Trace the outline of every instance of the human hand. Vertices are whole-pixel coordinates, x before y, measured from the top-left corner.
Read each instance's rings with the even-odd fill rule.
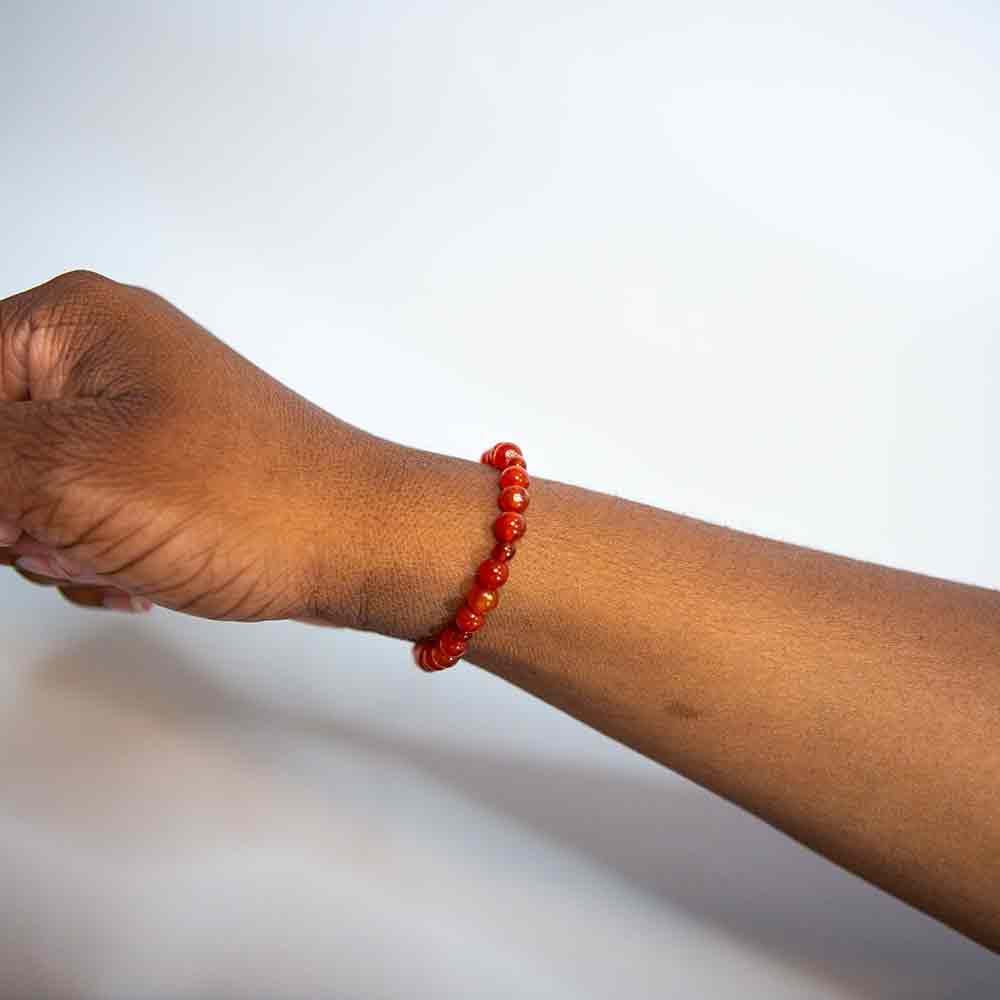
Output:
[[[145,611],[152,603],[205,618],[250,621],[288,618],[353,626],[363,598],[370,515],[378,504],[378,439],[340,421],[272,378],[155,293],[78,270],[0,302],[0,547],[0,562],[16,564],[21,575],[36,582],[52,582],[75,604]]]

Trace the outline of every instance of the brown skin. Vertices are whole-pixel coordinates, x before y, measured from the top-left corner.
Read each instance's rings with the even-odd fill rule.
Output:
[[[324,612],[343,625],[353,624],[366,570],[360,538],[365,524],[356,498],[377,492],[368,475],[378,467],[368,456],[375,440],[291,392],[155,294],[86,272],[73,272],[0,303],[0,522],[23,532],[14,552],[49,556],[67,575],[101,582],[166,607],[208,618],[250,621],[314,616],[319,584],[323,584]],[[328,577],[317,556],[331,548],[339,553],[336,578]],[[337,525],[338,537],[329,538],[329,518]]]
[[[997,951],[1000,944],[1000,593],[895,570],[745,534],[532,475],[530,523],[497,607],[465,658],[755,813],[802,843]],[[153,293],[77,271],[0,303],[0,535],[20,533],[10,552],[47,556],[49,573],[28,578],[57,583],[71,600],[97,605],[107,593],[147,596],[158,605],[206,617],[246,621],[285,618],[366,629],[412,641],[445,625],[489,546],[497,473],[477,463],[395,445],[345,424],[286,389]],[[447,684],[447,671],[426,681]]]

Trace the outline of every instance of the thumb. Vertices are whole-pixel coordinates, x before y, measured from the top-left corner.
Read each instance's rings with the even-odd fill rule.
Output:
[[[122,287],[92,272],[74,271],[56,277],[42,284],[0,300],[0,401],[15,401],[60,398],[76,357],[92,345],[102,323],[107,326],[113,313],[109,306],[114,289]]]
[[[86,466],[85,455],[94,453],[94,436],[104,409],[99,399],[66,391],[75,360],[98,340],[99,322],[108,323],[111,290],[120,286],[92,272],[73,271],[0,301],[0,545],[16,530],[27,530],[38,538],[61,534],[57,519],[62,509],[61,499]]]

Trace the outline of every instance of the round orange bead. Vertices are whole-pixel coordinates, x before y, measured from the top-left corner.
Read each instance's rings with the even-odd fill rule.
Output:
[[[467,646],[464,634],[456,629],[449,627],[442,632],[437,641],[437,648],[449,657],[454,657],[459,658],[466,652]]]
[[[475,612],[479,614],[484,614],[495,608],[499,602],[499,593],[494,590],[485,589],[475,585],[470,591],[466,598],[467,605]]]
[[[498,499],[498,505],[501,510],[518,512],[522,512],[526,510],[529,504],[529,496],[527,490],[518,486],[512,486],[503,489],[500,493]]]
[[[420,651],[418,655],[418,663],[421,668],[426,671],[433,671],[441,668],[437,666],[431,661],[430,657],[433,647],[430,643],[425,642],[421,644]]]
[[[438,644],[430,647],[427,657],[427,661],[434,666],[435,669],[444,669],[457,663],[460,657],[447,654]]]
[[[509,570],[505,562],[495,560],[491,558],[481,563],[478,569],[476,577],[478,585],[487,590],[496,590],[506,582],[509,576]]]
[[[526,523],[524,517],[516,512],[505,512],[498,517],[494,524],[494,534],[498,541],[505,542],[513,542],[523,536],[526,530]]]
[[[513,559],[516,552],[516,548],[512,542],[498,542],[492,551],[491,558],[500,562],[508,562]]]
[[[477,568],[475,585],[468,592],[465,603],[457,610],[453,622],[438,635],[425,637],[414,644],[413,654],[418,666],[425,671],[438,671],[454,665],[466,652],[468,642],[474,633],[484,625],[486,614],[498,605],[500,588],[507,582],[509,571],[507,564],[517,552],[514,542],[525,534],[526,524],[523,514],[530,502],[528,490],[530,483],[525,460],[520,448],[512,442],[501,442],[481,453],[480,462],[500,470],[500,490],[498,505],[502,513],[494,522],[493,531],[497,541],[489,557]]]
[[[502,472],[499,479],[499,484],[501,491],[512,486],[519,486],[525,488],[530,487],[530,479],[523,465],[508,465]]]
[[[455,616],[455,627],[462,632],[468,635],[478,630],[485,623],[485,618],[467,605],[463,605],[458,611]]]
[[[492,449],[490,455],[490,463],[496,468],[501,470],[511,464],[515,464],[516,460],[520,459],[520,464],[524,464],[523,456],[520,449],[517,445],[510,442],[501,442]]]

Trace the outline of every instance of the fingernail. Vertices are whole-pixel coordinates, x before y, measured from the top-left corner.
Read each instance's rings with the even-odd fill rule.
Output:
[[[128,613],[146,613],[152,609],[152,602],[143,597],[116,594],[103,597],[103,605],[112,610]]]
[[[15,564],[18,568],[34,574],[55,577],[60,576],[48,559],[41,556],[25,555],[15,559]]]

